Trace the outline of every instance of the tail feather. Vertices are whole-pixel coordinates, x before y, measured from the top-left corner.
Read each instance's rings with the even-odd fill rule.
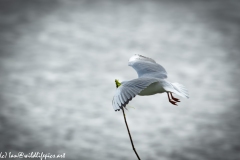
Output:
[[[189,94],[187,89],[186,88],[186,87],[181,84],[177,83],[172,83],[172,85],[176,91],[180,93],[181,94],[177,94],[186,98],[189,98]]]

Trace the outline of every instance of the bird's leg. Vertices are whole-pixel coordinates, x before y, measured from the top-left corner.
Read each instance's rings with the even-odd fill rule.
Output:
[[[172,93],[170,91],[170,94],[173,100],[177,102],[179,102],[181,101],[177,98],[173,97]]]
[[[170,92],[167,92],[168,98],[170,103],[174,104],[172,105],[177,105],[175,101],[171,100],[170,96],[172,96],[168,93]]]

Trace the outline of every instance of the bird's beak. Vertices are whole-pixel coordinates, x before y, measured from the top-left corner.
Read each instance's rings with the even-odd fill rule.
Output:
[[[116,88],[118,88],[121,84],[116,78],[115,80]]]

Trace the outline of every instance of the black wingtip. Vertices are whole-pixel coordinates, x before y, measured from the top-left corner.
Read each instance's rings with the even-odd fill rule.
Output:
[[[131,102],[132,98],[133,98],[137,95],[133,95],[135,96],[131,97],[128,99],[127,100],[123,105],[122,103],[120,107],[119,108],[121,109],[117,109],[114,111],[120,111],[120,110],[125,108],[126,109],[127,109],[126,106],[129,102],[130,100]]]

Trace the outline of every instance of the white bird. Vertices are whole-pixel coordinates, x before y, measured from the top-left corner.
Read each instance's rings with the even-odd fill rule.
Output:
[[[180,96],[185,98],[189,98],[188,90],[182,85],[178,83],[172,83],[166,80],[167,76],[167,73],[165,69],[160,65],[156,63],[153,59],[140,55],[133,55],[129,60],[128,65],[133,67],[136,71],[138,75],[138,77],[139,78],[128,81],[124,81],[120,83],[118,80],[115,80],[117,89],[113,98],[112,103],[113,107],[115,111],[119,111],[129,103],[129,101],[137,95],[144,96],[149,95],[153,95],[158,93],[162,93],[166,92],[168,96],[169,102],[173,104],[174,105],[178,105],[175,103],[180,102],[177,98],[173,97],[172,93],[174,93]]]

